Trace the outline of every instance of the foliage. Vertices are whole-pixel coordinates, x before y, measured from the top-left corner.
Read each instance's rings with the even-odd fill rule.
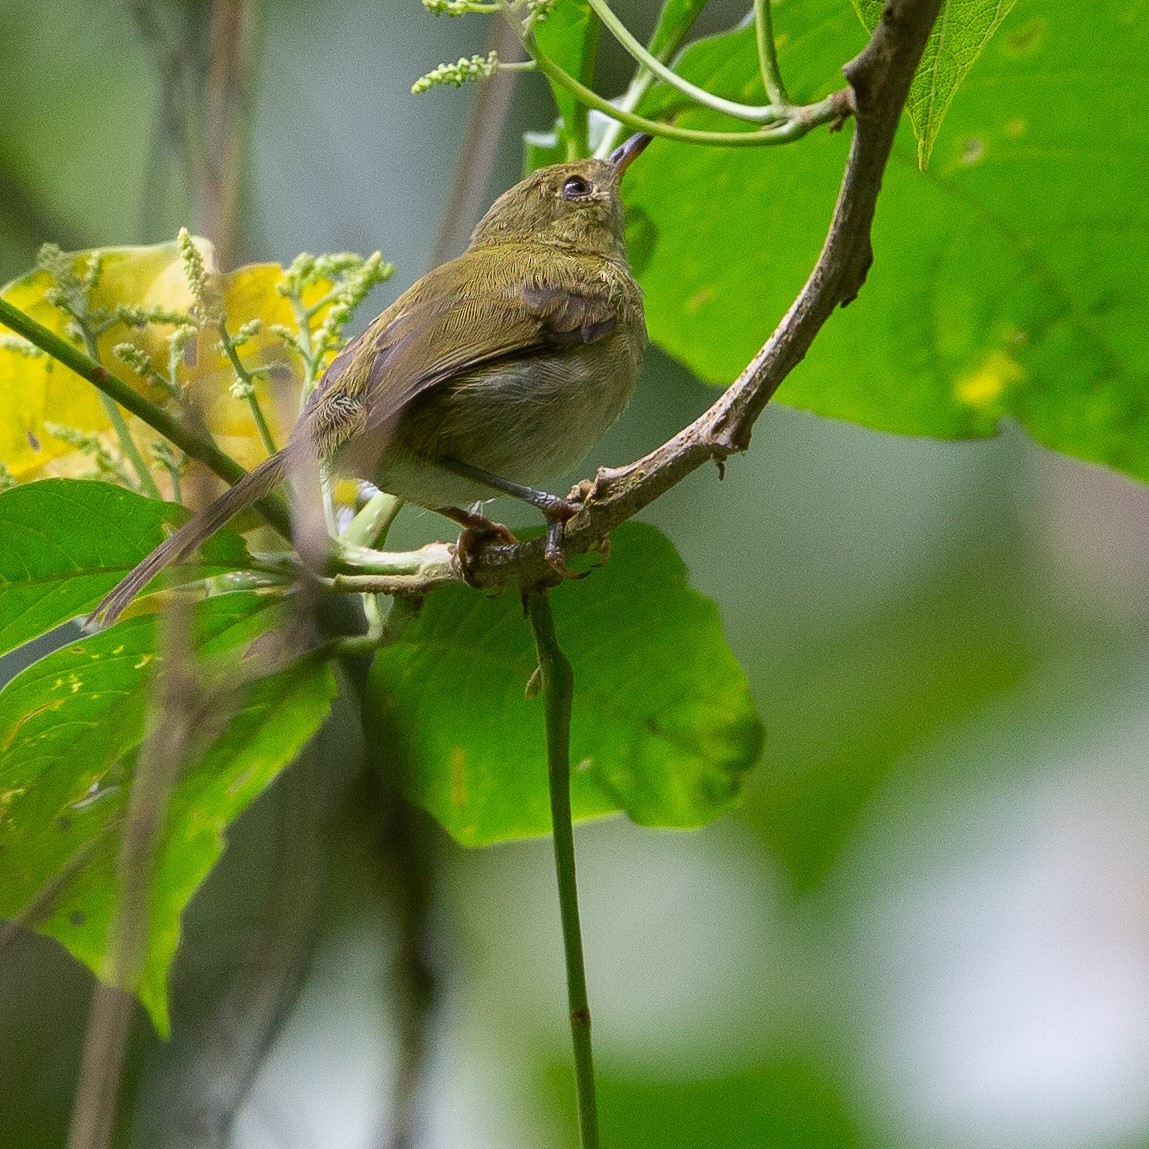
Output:
[[[1112,127],[1101,150],[1083,110],[1048,116],[1097,61],[1054,0],[1025,0],[993,41],[1009,6],[951,2],[914,91],[910,126],[922,166],[933,149],[936,166],[923,178],[908,134],[888,175],[875,241],[878,268],[856,305],[833,323],[781,397],[813,411],[905,433],[964,438],[989,434],[1011,417],[1048,445],[1149,479],[1149,406],[1143,350],[1131,334],[1145,325],[1135,242],[1145,229],[1137,83],[1146,58],[1143,28],[1123,29],[1120,70],[1095,98]],[[643,284],[652,338],[707,381],[729,381],[744,365],[791,301],[818,251],[846,147],[845,135],[819,134],[788,150],[694,148],[683,132],[721,133],[739,143],[780,143],[768,104],[756,29],[750,25],[680,48],[700,4],[670,0],[648,52],[698,88],[760,116],[756,128],[640,66],[618,107],[666,129],[626,181],[633,256]],[[77,343],[158,405],[195,404],[210,432],[248,466],[284,435],[335,350],[352,309],[389,270],[378,257],[303,257],[289,270],[265,263],[217,275],[208,244],[185,236],[174,244],[63,254],[49,248],[38,269],[4,289],[4,298]],[[623,810],[645,825],[700,825],[734,803],[763,738],[744,678],[722,637],[715,607],[691,589],[672,546],[649,527],[620,529],[607,567],[554,594],[560,633],[576,669],[573,800],[579,817]],[[106,976],[108,933],[117,899],[115,864],[128,784],[147,731],[147,697],[158,659],[153,596],[110,632],[80,639],[33,665],[0,692],[0,913],[29,921]],[[0,635],[7,650],[83,613],[185,513],[143,493],[162,482],[177,497],[185,461],[163,452],[144,458],[151,431],[133,417],[122,426],[86,383],[17,338],[0,342],[0,457],[19,486],[0,497]],[[437,592],[405,626],[376,627],[366,722],[397,730],[406,752],[405,790],[468,845],[547,832],[540,705],[523,696],[536,662],[513,595],[491,602],[460,586]],[[222,850],[227,827],[321,725],[336,686],[324,656],[304,656],[243,680],[184,768],[159,845],[147,970],[139,991],[161,1031],[166,1023],[165,981],[178,940],[180,913]],[[560,122],[531,161],[607,148],[614,134],[560,76],[591,86],[601,25],[585,0],[520,6],[525,38],[554,87]],[[209,684],[220,659],[243,660],[291,611],[288,586],[266,570],[259,593],[214,578],[261,568],[236,534],[221,534],[186,578],[212,592],[196,609],[197,646]],[[855,18],[835,0],[782,8],[779,65],[795,98],[822,107],[865,37]],[[1072,163],[1104,151],[1110,185],[1087,201]],[[1107,0],[1097,13],[1117,30],[1123,9]],[[67,478],[95,463],[108,483]],[[821,859],[794,858],[795,873],[816,871]],[[374,622],[388,609],[371,597],[363,605]],[[1066,233],[1090,238],[1070,252],[1059,240]],[[831,794],[848,818],[858,798]],[[783,779],[779,807],[799,804]],[[965,92],[953,93],[984,50]],[[481,2],[438,9],[487,11]]]
[[[912,87],[906,109],[918,141],[918,160],[921,170],[925,170],[939,130],[958,88],[1012,8],[1017,0],[949,0],[933,29]],[[866,28],[872,31],[880,18],[883,6],[881,0],[853,0],[854,7]]]
[[[386,270],[377,257],[302,257],[289,269],[257,264],[220,277],[210,269],[210,245],[183,235],[174,245],[64,255],[49,249],[40,269],[5,289],[5,295],[103,358],[130,368],[149,400],[175,406],[191,397],[204,408],[209,429],[250,456],[286,432],[286,420],[262,417],[272,377],[289,375],[304,395],[321,373],[355,304]],[[684,568],[657,532],[639,527],[621,533],[617,557],[585,587],[558,594],[559,618],[578,622],[571,644],[586,691],[579,710],[582,745],[600,761],[576,788],[580,818],[622,808],[649,825],[693,825],[715,817],[735,801],[761,745],[761,727],[740,671],[723,642],[714,607],[686,586]],[[101,976],[109,977],[118,885],[116,866],[128,792],[147,731],[150,685],[163,660],[154,611],[167,600],[152,593],[112,630],[81,639],[32,665],[0,691],[0,911],[59,940]],[[184,508],[137,494],[139,480],[100,405],[82,406],[90,386],[15,338],[1,348],[15,419],[29,429],[9,459],[13,476],[28,481],[0,495],[0,640],[7,651],[81,615],[188,515]],[[472,843],[547,832],[545,768],[537,737],[538,709],[521,696],[533,665],[528,636],[512,597],[493,603],[462,588],[438,596],[375,661],[373,717],[407,721],[411,756],[423,772],[410,787],[461,841]],[[173,793],[153,876],[146,965],[137,990],[160,1033],[167,1028],[166,977],[178,944],[180,912],[221,853],[227,826],[294,756],[322,722],[334,692],[328,649],[247,677],[215,707]],[[211,594],[197,611],[197,649],[210,690],[221,666],[250,666],[263,637],[285,628],[291,607],[288,586],[231,531],[221,532],[177,579]],[[75,420],[81,458],[96,451],[113,483],[38,476],[76,464],[74,456],[37,449],[45,412]],[[413,674],[440,682],[461,721],[451,743],[442,724],[426,721],[429,695]],[[493,683],[510,684],[519,701],[481,735]],[[484,678],[474,679],[471,640],[482,643]],[[468,757],[465,792],[457,784],[460,744]],[[600,660],[612,641],[621,643],[607,665]],[[444,625],[457,642],[447,650],[440,637]],[[233,589],[255,580],[262,590]],[[613,675],[627,668],[623,689]]]
[[[903,139],[885,176],[874,236],[875,267],[855,304],[827,325],[804,364],[784,383],[778,399],[810,411],[904,434],[965,438],[988,436],[1013,419],[1046,446],[1149,480],[1149,393],[1142,331],[1146,320],[1140,256],[1149,219],[1140,189],[1149,183],[1149,154],[1139,143],[1147,115],[1138,96],[1147,58],[1145,24],[1125,21],[1126,8],[1117,1],[1093,6],[1096,35],[1081,36],[1072,9],[1051,0],[1021,0],[953,103],[926,178],[917,173],[910,139]],[[723,384],[736,376],[788,307],[818,253],[833,204],[844,148],[841,138],[826,136],[779,153],[701,149],[664,141],[652,146],[628,179],[628,202],[646,267],[642,274],[652,338],[704,379]],[[836,85],[841,64],[863,46],[861,28],[836,0],[779,8],[788,34],[778,53],[792,90],[810,98]],[[681,73],[720,92],[740,90],[756,67],[752,29],[743,29],[692,45],[679,63]],[[1106,75],[1089,103],[1074,98],[1083,75]],[[1082,171],[1103,164],[1106,178],[1083,195]],[[681,123],[713,123],[715,114],[690,111]],[[667,94],[655,88],[649,96],[652,114]]]
[[[688,587],[684,568],[668,541],[649,526],[628,523],[614,532],[609,563],[593,577],[593,591],[555,595],[558,635],[575,672],[577,703],[572,721],[572,804],[576,818],[587,818],[623,810],[635,821],[649,825],[694,826],[715,818],[738,798],[744,775],[759,755],[763,734],[743,674],[723,640],[714,604]],[[532,642],[512,597],[487,602],[461,586],[433,595],[415,620],[374,659],[371,688],[380,709],[408,749],[400,781],[408,796],[428,809],[460,842],[475,845],[550,832],[546,758],[539,736],[540,703],[523,692],[537,664]]]

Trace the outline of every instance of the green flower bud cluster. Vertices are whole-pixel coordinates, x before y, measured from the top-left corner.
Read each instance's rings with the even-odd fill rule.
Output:
[[[419,94],[439,85],[463,86],[469,80],[488,78],[499,69],[499,60],[497,52],[492,49],[485,58],[477,53],[469,58],[462,57],[455,63],[442,64],[415,81],[411,88],[412,94]]]

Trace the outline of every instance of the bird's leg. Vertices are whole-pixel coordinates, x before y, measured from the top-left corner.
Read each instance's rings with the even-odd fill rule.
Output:
[[[501,542],[511,544],[517,543],[518,539],[505,525],[497,523],[475,510],[466,510],[456,507],[437,508],[437,512],[457,523],[464,528],[456,544],[456,555],[465,580],[473,585],[472,574],[472,555],[475,547],[483,541],[493,538]]]
[[[442,459],[439,465],[455,473],[527,502],[539,509],[547,519],[547,529],[544,554],[547,562],[557,573],[565,577],[577,577],[566,568],[562,548],[564,524],[580,512],[581,504],[513,482],[481,469],[454,459]]]

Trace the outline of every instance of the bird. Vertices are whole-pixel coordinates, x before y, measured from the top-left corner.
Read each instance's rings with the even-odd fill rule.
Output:
[[[501,493],[537,506],[547,520],[546,558],[562,574],[562,525],[581,509],[579,503],[550,494],[536,486],[579,463],[630,403],[647,340],[642,292],[628,265],[620,187],[624,173],[652,138],[639,132],[605,158],[584,158],[540,168],[499,196],[475,227],[465,252],[426,273],[373,320],[330,364],[286,443],[160,544],[109,592],[86,621],[89,629],[108,627],[161,569],[186,558],[233,517],[274,490],[296,467],[321,462],[337,476],[365,480],[405,501],[443,514],[465,528],[457,546],[461,560],[484,533],[514,540],[507,529],[480,514],[479,504]]]

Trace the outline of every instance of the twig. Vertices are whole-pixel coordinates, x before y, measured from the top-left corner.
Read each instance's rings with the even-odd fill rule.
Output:
[[[101,1149],[111,1143],[118,1093],[129,1029],[135,1006],[135,996],[120,987],[95,981],[83,1048],[79,1082],[74,1103],[68,1139],[68,1149]]]
[[[574,682],[572,668],[558,644],[548,590],[540,589],[529,594],[527,609],[537,649],[545,710],[548,771],[554,850],[564,945],[570,1019],[575,1067],[581,1149],[598,1149],[599,1141],[591,1035],[591,1018],[587,994],[578,905],[570,795],[570,764],[569,741]]]
[[[180,1042],[170,1051],[155,1094],[135,1116],[133,1142],[154,1149],[224,1149],[232,1144],[233,1123],[295,1005],[306,976],[317,935],[325,865],[322,844],[329,820],[331,799],[341,791],[331,778],[329,748],[312,744],[266,795],[275,814],[267,893],[258,921],[237,957],[238,968],[221,995],[204,1015],[202,1009],[203,987],[197,988],[198,1003]]]
[[[186,424],[147,399],[115,374],[5,300],[0,297],[0,322],[79,375],[180,448],[186,455],[208,467],[211,471],[230,484],[238,482],[246,473],[243,467],[208,439],[190,430]],[[260,511],[271,525],[285,538],[290,538],[290,520],[284,502],[273,496],[258,503]]]
[[[419,1096],[434,1038],[433,1017],[440,998],[440,981],[433,963],[434,931],[431,909],[435,882],[434,853],[424,814],[411,805],[393,787],[391,779],[395,767],[393,749],[384,768],[381,753],[368,766],[366,780],[374,792],[369,810],[377,842],[375,850],[386,885],[395,947],[390,978],[395,997],[396,1065],[386,1109],[386,1119],[372,1143],[379,1149],[413,1149],[421,1143]]]
[[[204,96],[204,172],[199,190],[201,231],[214,243],[217,262],[221,268],[230,267],[235,246],[237,209],[242,155],[240,144],[246,78],[250,67],[247,50],[251,32],[251,13],[245,0],[215,0],[212,5],[208,49],[208,64]]]

